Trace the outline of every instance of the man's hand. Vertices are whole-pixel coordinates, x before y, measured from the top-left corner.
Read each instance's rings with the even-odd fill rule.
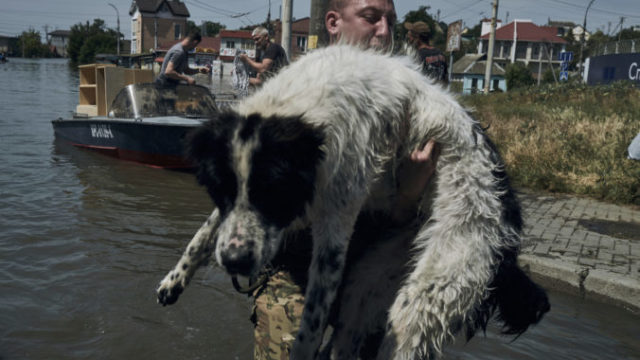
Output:
[[[194,85],[195,83],[195,79],[191,77],[188,77],[187,75],[186,80],[188,85]]]
[[[239,55],[239,59],[244,62],[247,63],[247,61],[249,58],[247,54],[245,53]]]
[[[415,215],[416,207],[426,187],[433,175],[436,169],[436,165],[440,150],[434,140],[429,140],[423,148],[414,150],[411,154],[409,160],[400,165],[398,172],[398,195],[396,203],[393,210],[393,217],[396,222],[401,223],[408,221]]]

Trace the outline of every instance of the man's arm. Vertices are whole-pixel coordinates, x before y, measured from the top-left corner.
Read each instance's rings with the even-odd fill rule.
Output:
[[[273,59],[269,58],[265,58],[260,62],[255,61],[251,59],[248,55],[244,54],[241,54],[240,57],[241,60],[250,66],[259,73],[264,73],[264,72],[269,70],[271,67],[273,63]]]
[[[175,70],[175,65],[173,61],[169,61],[165,70],[164,74],[168,77],[175,80],[182,80],[186,81],[189,85],[195,84],[195,80],[191,77],[183,74],[181,74]]]
[[[436,169],[436,164],[440,150],[434,140],[429,140],[424,148],[414,150],[411,155],[409,161],[406,161],[401,167],[398,174],[398,196],[393,209],[392,217],[394,222],[400,225],[412,220],[416,213],[416,208],[425,189]]]

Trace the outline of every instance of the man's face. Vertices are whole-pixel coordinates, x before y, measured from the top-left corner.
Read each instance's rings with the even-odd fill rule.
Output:
[[[182,46],[184,47],[186,51],[190,51],[196,48],[199,43],[199,41],[195,40],[188,40],[186,46]]]
[[[254,35],[256,36],[252,36],[252,38],[254,41],[256,48],[264,48],[268,43],[268,36],[266,35]]]
[[[418,38],[410,29],[407,33],[407,42],[412,45],[417,45],[417,42]]]
[[[393,0],[349,0],[340,11],[328,11],[326,18],[327,28],[331,36],[335,39],[342,38],[349,42],[362,44],[370,47],[385,48],[391,43],[393,26],[394,26],[397,18],[394,7]]]

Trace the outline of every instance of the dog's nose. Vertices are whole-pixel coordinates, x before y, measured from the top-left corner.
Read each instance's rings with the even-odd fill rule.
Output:
[[[230,246],[221,253],[222,263],[228,273],[233,275],[238,274],[244,276],[250,276],[252,273],[255,261],[253,250],[248,249],[245,247]]]

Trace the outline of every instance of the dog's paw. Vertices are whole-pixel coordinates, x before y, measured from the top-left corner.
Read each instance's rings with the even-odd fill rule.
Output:
[[[184,280],[180,273],[175,272],[171,271],[160,283],[156,291],[157,293],[157,299],[158,303],[164,306],[174,304],[184,289],[183,280]]]

